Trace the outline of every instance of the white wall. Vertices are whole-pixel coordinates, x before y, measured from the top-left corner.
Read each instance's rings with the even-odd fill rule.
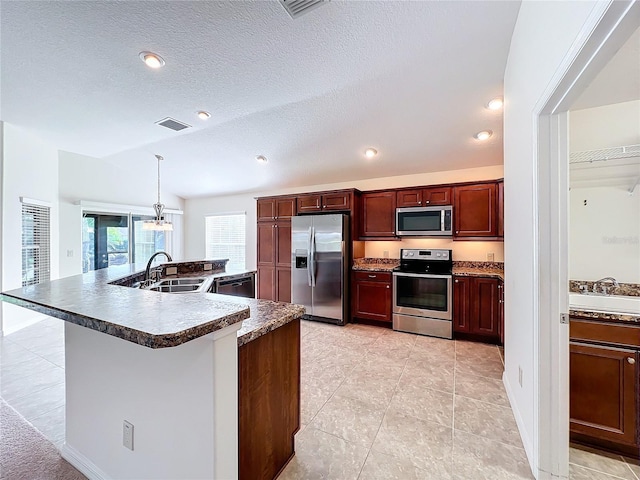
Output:
[[[247,268],[256,268],[256,197],[348,188],[356,188],[364,191],[371,190],[457,182],[490,180],[502,178],[503,172],[502,164],[489,167],[380,178],[340,183],[299,187],[280,190],[230,196],[190,199],[185,201],[185,258],[190,259],[202,259],[205,255],[205,225],[204,216],[232,212],[247,212],[246,264]],[[407,240],[400,242],[366,242],[365,255],[382,257],[385,250],[389,250],[389,257],[399,258],[399,248],[409,248],[413,245],[430,245],[434,248],[453,248],[456,260],[486,260],[487,252],[495,252],[495,261],[501,261],[503,257],[503,242],[455,242],[444,240],[423,240]]]
[[[572,110],[570,116],[570,152],[577,152],[640,144],[640,100],[633,101],[579,110]]]
[[[505,105],[504,120],[505,232],[505,361],[505,382],[527,454],[534,472],[538,476],[537,452],[539,448],[536,411],[537,381],[535,377],[537,356],[534,351],[534,341],[539,321],[534,313],[537,309],[534,293],[537,288],[537,262],[546,260],[537,258],[536,228],[537,216],[536,179],[537,173],[537,127],[534,112],[565,56],[574,48],[573,44],[597,2],[573,2],[569,1],[545,2],[525,0],[521,6],[513,35],[505,73],[504,88]],[[519,367],[523,370],[522,385],[518,382]]]
[[[82,220],[82,211],[80,206],[75,204],[80,200],[96,202],[150,207],[157,200],[157,160],[151,155],[144,161],[150,165],[148,175],[141,177],[133,175],[129,171],[113,165],[103,160],[73,153],[61,151],[59,155],[60,237],[60,277],[82,273],[82,240],[81,236]],[[167,209],[183,210],[184,200],[161,189],[161,200]],[[174,255],[176,260],[182,259],[183,232],[177,229],[172,235],[176,236]]]
[[[631,196],[624,187],[606,187],[578,188],[572,187],[570,194],[570,252],[569,275],[571,279],[594,281],[607,276],[612,276],[620,282],[631,283],[640,283],[640,188]]]
[[[22,207],[20,196],[51,203],[51,236],[50,240],[51,250],[50,255],[51,279],[59,278],[58,178],[58,150],[42,141],[32,133],[20,127],[4,122],[3,132],[2,199],[2,290],[20,288],[22,284],[22,263],[21,256],[22,234]],[[38,315],[18,307],[3,303],[3,322],[28,319]]]

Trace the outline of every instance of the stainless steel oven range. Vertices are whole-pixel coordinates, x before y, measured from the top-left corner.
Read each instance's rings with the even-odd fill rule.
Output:
[[[393,273],[393,329],[400,331],[451,339],[453,330],[452,325],[452,260],[451,250],[433,249],[400,249],[401,264]]]

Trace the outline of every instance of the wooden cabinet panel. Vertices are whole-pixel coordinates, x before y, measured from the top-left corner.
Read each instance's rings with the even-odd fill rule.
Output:
[[[455,229],[454,237],[493,237],[497,236],[497,206],[496,208],[497,187],[496,183],[485,183],[481,184],[457,186],[453,188],[454,208],[453,212]]]
[[[451,197],[452,191],[451,187],[434,187],[432,188],[404,189],[397,192],[397,207],[407,207],[451,205]]]
[[[499,237],[504,237],[504,182],[500,181],[497,185],[498,194],[498,218],[497,233]]]
[[[321,195],[302,195],[297,198],[297,212],[313,212],[322,210]]]
[[[280,302],[284,302],[291,303],[291,268],[277,267],[276,270],[276,300]]]
[[[258,223],[257,228],[257,239],[258,243],[257,248],[257,266],[265,265],[267,266],[275,264],[275,248],[276,244],[275,229],[275,223]]]
[[[276,269],[272,266],[258,266],[257,279],[257,298],[267,300],[276,300],[276,291],[275,287],[276,283]]]
[[[500,299],[498,285],[499,287],[500,280],[492,278],[478,277],[473,279],[472,312],[473,320],[470,325],[470,332],[476,334],[489,336],[498,338],[500,335],[500,328],[499,324],[500,316]]]
[[[257,221],[269,221],[274,220],[276,215],[275,204],[274,199],[270,198],[262,198],[257,200]]]
[[[284,219],[289,219],[296,215],[296,204],[297,200],[296,197],[282,197],[275,199],[275,216],[277,220]]]
[[[453,330],[457,332],[470,333],[471,300],[471,281],[474,280],[470,277],[454,277],[453,294]]]
[[[640,377],[638,366],[638,354],[636,350],[593,345],[571,342],[570,347],[570,426],[571,432],[628,445],[638,446],[638,412],[636,403],[638,395],[637,381]]]
[[[366,237],[395,237],[395,220],[396,198],[395,192],[376,192],[378,193],[362,194],[362,229],[361,236]]]
[[[275,262],[277,267],[291,267],[291,225],[290,221],[278,221],[275,226],[276,234],[276,247]]]
[[[390,273],[382,272],[354,272],[353,304],[352,313],[354,317],[364,319],[387,322],[391,322],[392,318],[392,292],[391,287],[392,277]]]
[[[422,205],[422,197],[423,189],[405,189],[397,192],[397,208],[408,207],[416,207]]]
[[[423,191],[423,205],[428,206],[435,205],[433,206],[451,205],[451,195],[452,191],[451,187],[437,187],[435,188],[428,188]]]
[[[334,193],[328,193],[322,195],[322,210],[351,210],[351,192],[336,192]]]
[[[238,479],[243,480],[273,479],[294,454],[294,435],[300,425],[300,320],[295,320],[238,348]]]

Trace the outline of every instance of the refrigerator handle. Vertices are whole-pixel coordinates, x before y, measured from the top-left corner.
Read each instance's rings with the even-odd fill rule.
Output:
[[[309,268],[311,280],[310,286],[315,287],[316,285],[316,275],[315,252],[316,244],[315,239],[315,228],[311,227],[311,234],[310,257]]]
[[[311,287],[312,285],[312,275],[311,271],[312,267],[312,258],[311,254],[312,242],[312,228],[310,225],[309,230],[308,242],[307,255],[307,272],[308,286]]]

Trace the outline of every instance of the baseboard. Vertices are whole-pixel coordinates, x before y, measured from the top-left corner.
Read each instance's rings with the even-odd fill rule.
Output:
[[[65,443],[60,449],[61,456],[84,475],[90,480],[109,480],[110,477],[83,455],[74,448]]]
[[[521,413],[517,407],[517,404],[514,400],[515,396],[508,380],[505,369],[502,378],[503,384],[504,384],[508,399],[516,421],[517,426],[523,443],[524,448],[532,473],[537,480],[543,480],[538,469],[533,460],[533,444],[526,434],[526,430],[524,424]]]

